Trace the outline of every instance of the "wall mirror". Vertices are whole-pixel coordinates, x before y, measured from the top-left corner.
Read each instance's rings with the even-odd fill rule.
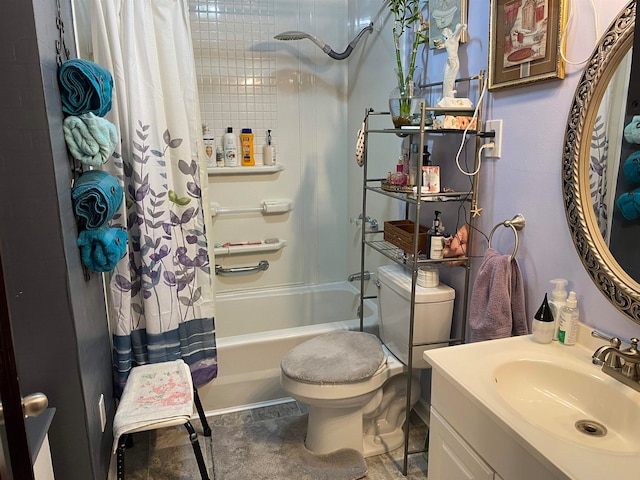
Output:
[[[572,239],[584,266],[598,288],[612,304],[636,323],[640,324],[640,256],[637,249],[637,238],[629,245],[630,232],[637,229],[640,236],[640,218],[633,220],[625,219],[617,200],[629,185],[625,185],[623,164],[633,150],[640,152],[640,144],[631,144],[624,139],[624,126],[631,122],[626,110],[636,8],[636,1],[632,0],[618,15],[599,41],[580,79],[570,108],[565,134],[562,162],[562,178],[564,205]]]

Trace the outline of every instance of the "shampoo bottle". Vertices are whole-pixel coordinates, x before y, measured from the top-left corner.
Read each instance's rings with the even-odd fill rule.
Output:
[[[549,281],[556,286],[551,293],[551,300],[549,301],[549,305],[554,318],[554,331],[553,340],[558,340],[558,333],[560,318],[560,313],[566,302],[567,296],[566,287],[568,283],[566,279],[556,279]]]
[[[224,152],[224,167],[234,167],[238,165],[237,160],[237,153],[236,140],[232,127],[227,127],[227,132],[223,136],[222,140]]]
[[[203,127],[203,140],[206,157],[207,165],[209,167],[216,167],[216,150],[214,137],[206,124]]]
[[[276,161],[275,153],[275,149],[272,143],[271,130],[267,130],[266,144],[263,147],[263,165],[274,165]]]
[[[536,313],[532,322],[532,332],[534,341],[545,344],[551,342],[553,337],[555,326],[554,316],[551,311],[547,298],[547,294],[546,293],[542,304]]]
[[[575,345],[577,337],[579,312],[577,308],[576,292],[571,291],[566,301],[565,306],[561,309],[558,336],[558,340],[565,345]]]
[[[242,154],[241,163],[244,166],[254,166],[255,164],[254,156],[253,135],[251,128],[243,128],[240,135],[240,141]]]

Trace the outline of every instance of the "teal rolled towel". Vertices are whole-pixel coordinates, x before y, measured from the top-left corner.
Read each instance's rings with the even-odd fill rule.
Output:
[[[73,158],[85,164],[92,166],[99,166],[106,162],[112,155],[118,142],[118,136],[116,128],[112,123],[107,120],[92,113],[89,113],[78,116],[70,116],[65,119],[63,125],[64,136],[69,150]]]
[[[121,258],[126,254],[127,242],[127,234],[123,229],[103,227],[95,230],[85,230],[81,232],[78,238],[77,243],[80,248],[82,262],[88,268],[93,271],[100,272],[109,272],[113,270]]]
[[[86,171],[76,180],[72,190],[72,204],[81,229],[97,229],[103,227],[113,218],[123,201],[123,190],[115,177],[101,170]]]
[[[91,112],[101,117],[110,111],[112,104],[113,79],[111,73],[96,63],[81,59],[72,59],[63,63],[58,70],[58,81],[60,89],[63,112],[72,115],[79,115]]]

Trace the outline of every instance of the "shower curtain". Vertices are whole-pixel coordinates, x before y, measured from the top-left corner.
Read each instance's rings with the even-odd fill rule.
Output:
[[[94,61],[112,72],[114,80],[112,111],[106,116],[117,126],[121,139],[121,147],[104,167],[124,184],[125,203],[113,222],[127,229],[129,237],[128,252],[110,276],[107,296],[112,334],[116,386],[122,388],[132,366],[182,358],[190,365],[195,385],[202,385],[217,375],[212,276],[205,225],[206,175],[203,159],[196,82],[187,6],[180,0],[93,0],[92,23]]]
[[[620,164],[621,145],[623,136],[624,123],[624,114],[626,107],[626,95],[630,73],[631,55],[627,54],[621,62],[610,82],[601,102],[595,122],[591,138],[589,173],[591,200],[597,223],[605,243],[609,245],[613,211],[615,202],[616,186]]]

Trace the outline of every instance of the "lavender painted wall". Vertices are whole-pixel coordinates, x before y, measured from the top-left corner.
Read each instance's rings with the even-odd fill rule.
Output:
[[[569,107],[584,66],[567,64],[565,79],[488,93],[485,102],[485,119],[503,119],[502,158],[484,160],[480,176],[479,206],[484,208],[476,226],[488,235],[494,225],[521,213],[526,217],[526,228],[519,234],[520,246],[517,256],[525,281],[528,317],[532,318],[547,291],[551,290],[550,278],[568,278],[569,289],[577,291],[582,321],[604,332],[627,339],[640,333],[640,328],[615,309],[597,289],[584,269],[571,240],[563,207],[561,187],[561,155]],[[367,54],[367,62],[350,68],[349,131],[356,131],[361,121],[362,106],[372,105],[382,109],[385,104],[374,100],[386,97],[393,86],[393,77],[385,73],[392,72],[393,65],[389,50],[392,46],[390,32],[384,31],[372,37],[374,51]],[[593,11],[590,0],[571,0],[575,15],[567,35],[567,54],[570,61],[580,61],[588,58],[597,39],[628,1],[624,0],[595,1],[600,29],[596,37]],[[468,25],[469,41],[458,49],[461,63],[460,77],[474,74],[488,66],[489,2],[470,1]],[[443,50],[430,50],[427,61],[427,82],[441,81],[446,54]],[[350,5],[350,16],[360,21],[376,17],[380,4],[371,0],[359,0]],[[350,208],[352,213],[360,211],[361,171],[352,165],[350,169]],[[508,252],[514,247],[510,230],[498,229],[492,243],[498,250]],[[359,268],[359,246],[356,238],[350,246],[350,270]],[[477,234],[474,254],[481,256],[488,244]],[[356,146],[353,139],[349,145],[350,151]],[[421,222],[429,225],[430,215]],[[482,261],[474,262],[474,272]],[[375,57],[375,66],[368,63]],[[385,66],[381,74],[380,65]]]

